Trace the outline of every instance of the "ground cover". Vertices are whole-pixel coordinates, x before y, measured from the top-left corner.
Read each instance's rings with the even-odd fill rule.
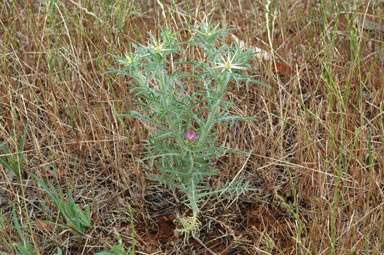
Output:
[[[1,53],[0,92],[0,254],[95,254],[103,251],[122,255],[121,246],[129,254],[382,254],[384,250],[384,195],[383,162],[384,60],[383,48],[384,26],[384,3],[380,1],[188,1],[59,1],[17,1],[0,2],[0,49]],[[138,162],[147,156],[143,142],[153,130],[145,121],[120,117],[115,113],[141,109],[133,103],[128,78],[109,71],[120,66],[115,56],[122,56],[131,50],[132,43],[145,43],[151,33],[156,36],[160,33],[159,28],[167,24],[179,32],[178,39],[190,38],[190,26],[207,18],[236,29],[225,38],[229,43],[236,41],[260,52],[247,72],[272,88],[254,84],[231,87],[226,99],[232,103],[231,113],[246,117],[256,117],[255,121],[237,122],[228,130],[219,125],[219,144],[225,142],[245,153],[224,155],[213,163],[219,174],[204,180],[212,189],[236,179],[247,179],[254,191],[239,195],[211,196],[200,205],[200,230],[187,239],[176,229],[181,228],[179,218],[193,213],[182,203],[183,194],[147,179],[145,174],[158,172],[148,161]],[[187,52],[198,57],[199,52]]]

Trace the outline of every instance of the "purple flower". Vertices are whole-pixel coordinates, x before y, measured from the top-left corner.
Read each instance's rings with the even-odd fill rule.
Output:
[[[188,130],[185,136],[188,140],[195,140],[199,139],[199,135],[198,137],[195,132],[196,131]]]

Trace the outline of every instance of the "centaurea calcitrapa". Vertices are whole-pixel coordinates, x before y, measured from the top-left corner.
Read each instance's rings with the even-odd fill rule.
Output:
[[[230,115],[231,102],[223,100],[232,82],[238,86],[248,86],[248,82],[257,82],[254,75],[245,75],[244,71],[250,68],[249,62],[256,53],[253,49],[248,49],[237,42],[227,45],[224,41],[224,37],[230,30],[221,28],[211,22],[205,21],[191,27],[191,40],[180,42],[176,42],[178,34],[171,29],[162,28],[158,40],[149,32],[149,39],[146,45],[132,45],[132,51],[127,53],[124,57],[118,57],[118,61],[123,67],[114,71],[129,77],[130,92],[134,95],[134,99],[138,109],[127,114],[117,114],[120,116],[137,118],[143,120],[153,128],[146,144],[148,156],[141,160],[149,160],[160,173],[156,175],[149,175],[149,177],[182,192],[185,196],[186,205],[192,209],[193,216],[180,219],[183,227],[179,230],[188,234],[198,230],[199,205],[204,197],[212,193],[204,183],[204,178],[217,174],[213,164],[218,157],[232,151],[225,144],[217,145],[218,136],[216,125],[232,123],[236,120],[248,120],[253,119]],[[202,52],[200,59],[191,59],[181,62],[176,61],[185,51],[186,46]],[[243,186],[236,185],[236,192],[248,187],[246,182]],[[234,191],[226,186],[225,191]]]

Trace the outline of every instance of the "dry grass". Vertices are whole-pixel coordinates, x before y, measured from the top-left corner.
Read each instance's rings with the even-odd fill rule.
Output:
[[[26,238],[35,246],[35,254],[54,254],[59,246],[65,254],[94,254],[116,244],[115,231],[120,234],[127,250],[133,242],[128,206],[134,211],[136,254],[382,254],[384,250],[384,146],[383,114],[384,110],[384,56],[381,52],[384,36],[384,3],[377,1],[276,1],[269,5],[264,1],[180,1],[176,4],[154,1],[25,1],[3,1],[0,5],[0,49],[1,53],[0,90],[0,140],[14,154],[26,125],[30,121],[26,139],[22,181],[15,178],[1,165],[0,213],[10,224],[0,234],[0,252],[10,253],[12,243],[20,242],[11,212],[14,207]],[[259,121],[235,124],[230,131],[221,130],[221,138],[251,155],[229,155],[216,162],[221,174],[208,182],[214,186],[231,179],[244,166],[240,177],[250,179],[259,192],[236,200],[211,198],[202,207],[202,227],[199,235],[186,242],[173,232],[177,226],[176,214],[186,214],[179,195],[145,178],[145,173],[154,169],[136,161],[145,155],[142,141],[149,133],[141,122],[128,119],[120,122],[112,110],[112,106],[122,113],[133,107],[124,77],[106,72],[118,64],[112,55],[122,55],[133,42],[144,42],[148,31],[156,33],[159,24],[167,23],[183,32],[179,36],[189,36],[185,24],[201,19],[206,15],[240,29],[233,33],[247,45],[263,49],[264,53],[254,66],[254,72],[260,74],[260,81],[271,85],[272,89],[256,86],[238,91],[234,88],[229,95],[235,104],[234,111],[244,116],[256,116]],[[55,181],[51,176],[53,167],[57,171],[62,188],[72,188],[75,200],[82,208],[90,204],[94,226],[83,237],[45,221],[58,221],[57,210],[30,174],[37,174],[54,185]],[[49,214],[37,201],[44,201],[55,213]]]

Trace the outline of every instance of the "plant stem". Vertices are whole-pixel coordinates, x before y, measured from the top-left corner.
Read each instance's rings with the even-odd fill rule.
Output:
[[[210,112],[205,125],[203,131],[199,140],[200,145],[203,145],[208,134],[211,129],[212,125],[212,122],[216,114],[218,106],[219,106],[220,99],[221,99],[224,93],[224,90],[226,86],[228,83],[228,81],[224,80],[219,74],[218,81],[219,85],[216,92],[217,96],[216,101],[211,107]]]

